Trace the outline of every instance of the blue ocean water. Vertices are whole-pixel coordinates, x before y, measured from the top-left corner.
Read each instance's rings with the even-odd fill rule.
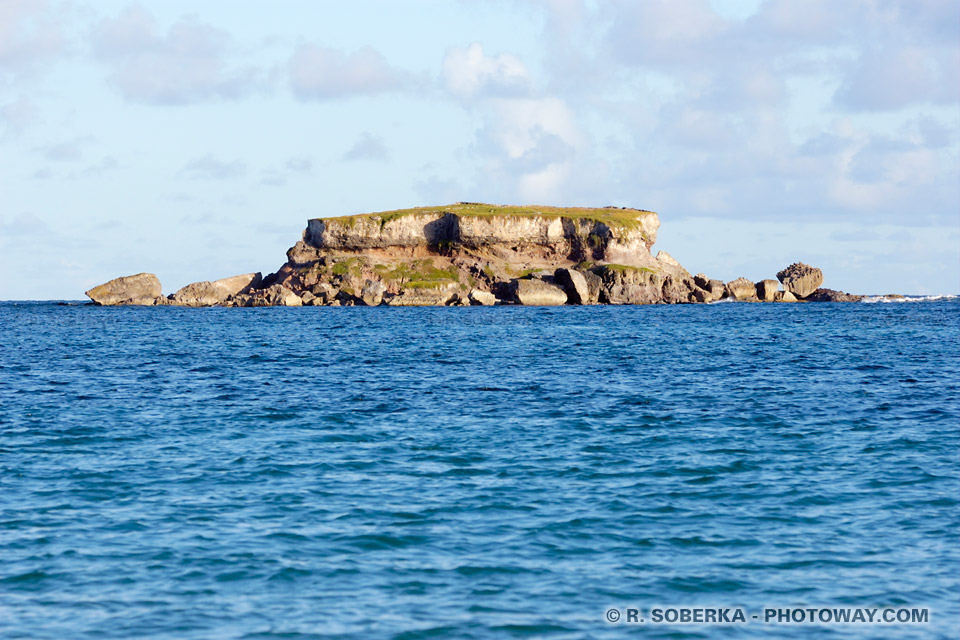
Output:
[[[580,638],[957,637],[960,626],[960,304],[955,300],[925,303],[523,308],[276,308],[252,309],[110,308],[32,303],[0,304],[0,638]],[[626,625],[605,623],[605,610],[654,607],[741,606],[754,615],[767,607],[927,607],[931,621],[914,625]]]

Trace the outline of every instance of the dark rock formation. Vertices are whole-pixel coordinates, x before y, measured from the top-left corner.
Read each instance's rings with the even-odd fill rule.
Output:
[[[710,279],[705,275],[701,273],[694,276],[694,282],[698,290],[694,292],[698,302],[711,302],[719,300],[723,298],[725,294],[725,284],[720,280],[714,279]]]
[[[555,271],[554,278],[566,291],[570,304],[598,304],[600,290],[602,282],[599,276],[590,271],[581,271],[561,267]]]
[[[818,288],[804,299],[805,301],[812,302],[857,302],[861,300],[863,296],[825,288]]]
[[[303,301],[299,295],[291,289],[279,284],[275,284],[263,289],[255,290],[247,294],[239,294],[233,297],[232,302],[232,306],[253,307],[276,306],[289,306],[296,307],[303,306]]]

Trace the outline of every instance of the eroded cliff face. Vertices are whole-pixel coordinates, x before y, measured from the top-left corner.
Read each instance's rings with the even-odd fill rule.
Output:
[[[616,209],[617,215],[609,214],[609,221],[584,216],[584,211],[573,210],[569,216],[554,208],[550,215],[530,214],[510,214],[510,208],[502,208],[505,212],[479,214],[458,211],[458,204],[448,208],[396,216],[386,214],[309,220],[302,238],[307,246],[330,251],[359,251],[371,249],[435,248],[455,246],[474,250],[513,251],[521,261],[526,253],[559,255],[572,259],[592,257],[596,259],[619,258],[632,261],[650,258],[650,247],[655,243],[659,222],[657,214],[649,211]]]

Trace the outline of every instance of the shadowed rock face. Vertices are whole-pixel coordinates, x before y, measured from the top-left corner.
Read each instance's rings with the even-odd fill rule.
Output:
[[[142,273],[134,275],[116,278],[84,292],[95,304],[104,306],[127,305],[150,305],[163,304],[161,284],[155,274],[148,273]]]
[[[778,290],[778,281],[771,279],[764,279],[757,283],[756,284],[756,294],[759,300],[768,302],[775,301],[776,294]]]
[[[724,297],[726,290],[724,283],[720,280],[712,279],[701,273],[694,276],[694,283],[697,288],[694,293],[697,302],[711,302],[719,300]]]
[[[554,280],[564,288],[571,304],[597,304],[602,283],[601,278],[591,271],[582,272],[574,269],[569,269],[560,267],[554,273]]]
[[[472,289],[469,293],[468,298],[469,302],[473,305],[488,306],[492,306],[496,304],[497,300],[494,294],[490,292],[478,289]]]

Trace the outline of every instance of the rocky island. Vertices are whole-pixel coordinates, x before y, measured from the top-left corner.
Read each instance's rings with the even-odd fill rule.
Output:
[[[791,265],[772,278],[754,282],[743,277],[726,283],[702,274],[692,275],[665,251],[652,252],[660,222],[653,211],[618,207],[570,208],[539,206],[504,206],[462,202],[458,204],[309,220],[300,240],[287,251],[287,261],[276,272],[265,277],[255,273],[190,284],[165,297],[156,275],[144,273],[115,279],[85,292],[96,305],[235,306],[326,306],[359,305],[419,306],[705,303],[726,299],[760,302],[853,301],[861,297],[821,288],[823,272],[800,262]]]

